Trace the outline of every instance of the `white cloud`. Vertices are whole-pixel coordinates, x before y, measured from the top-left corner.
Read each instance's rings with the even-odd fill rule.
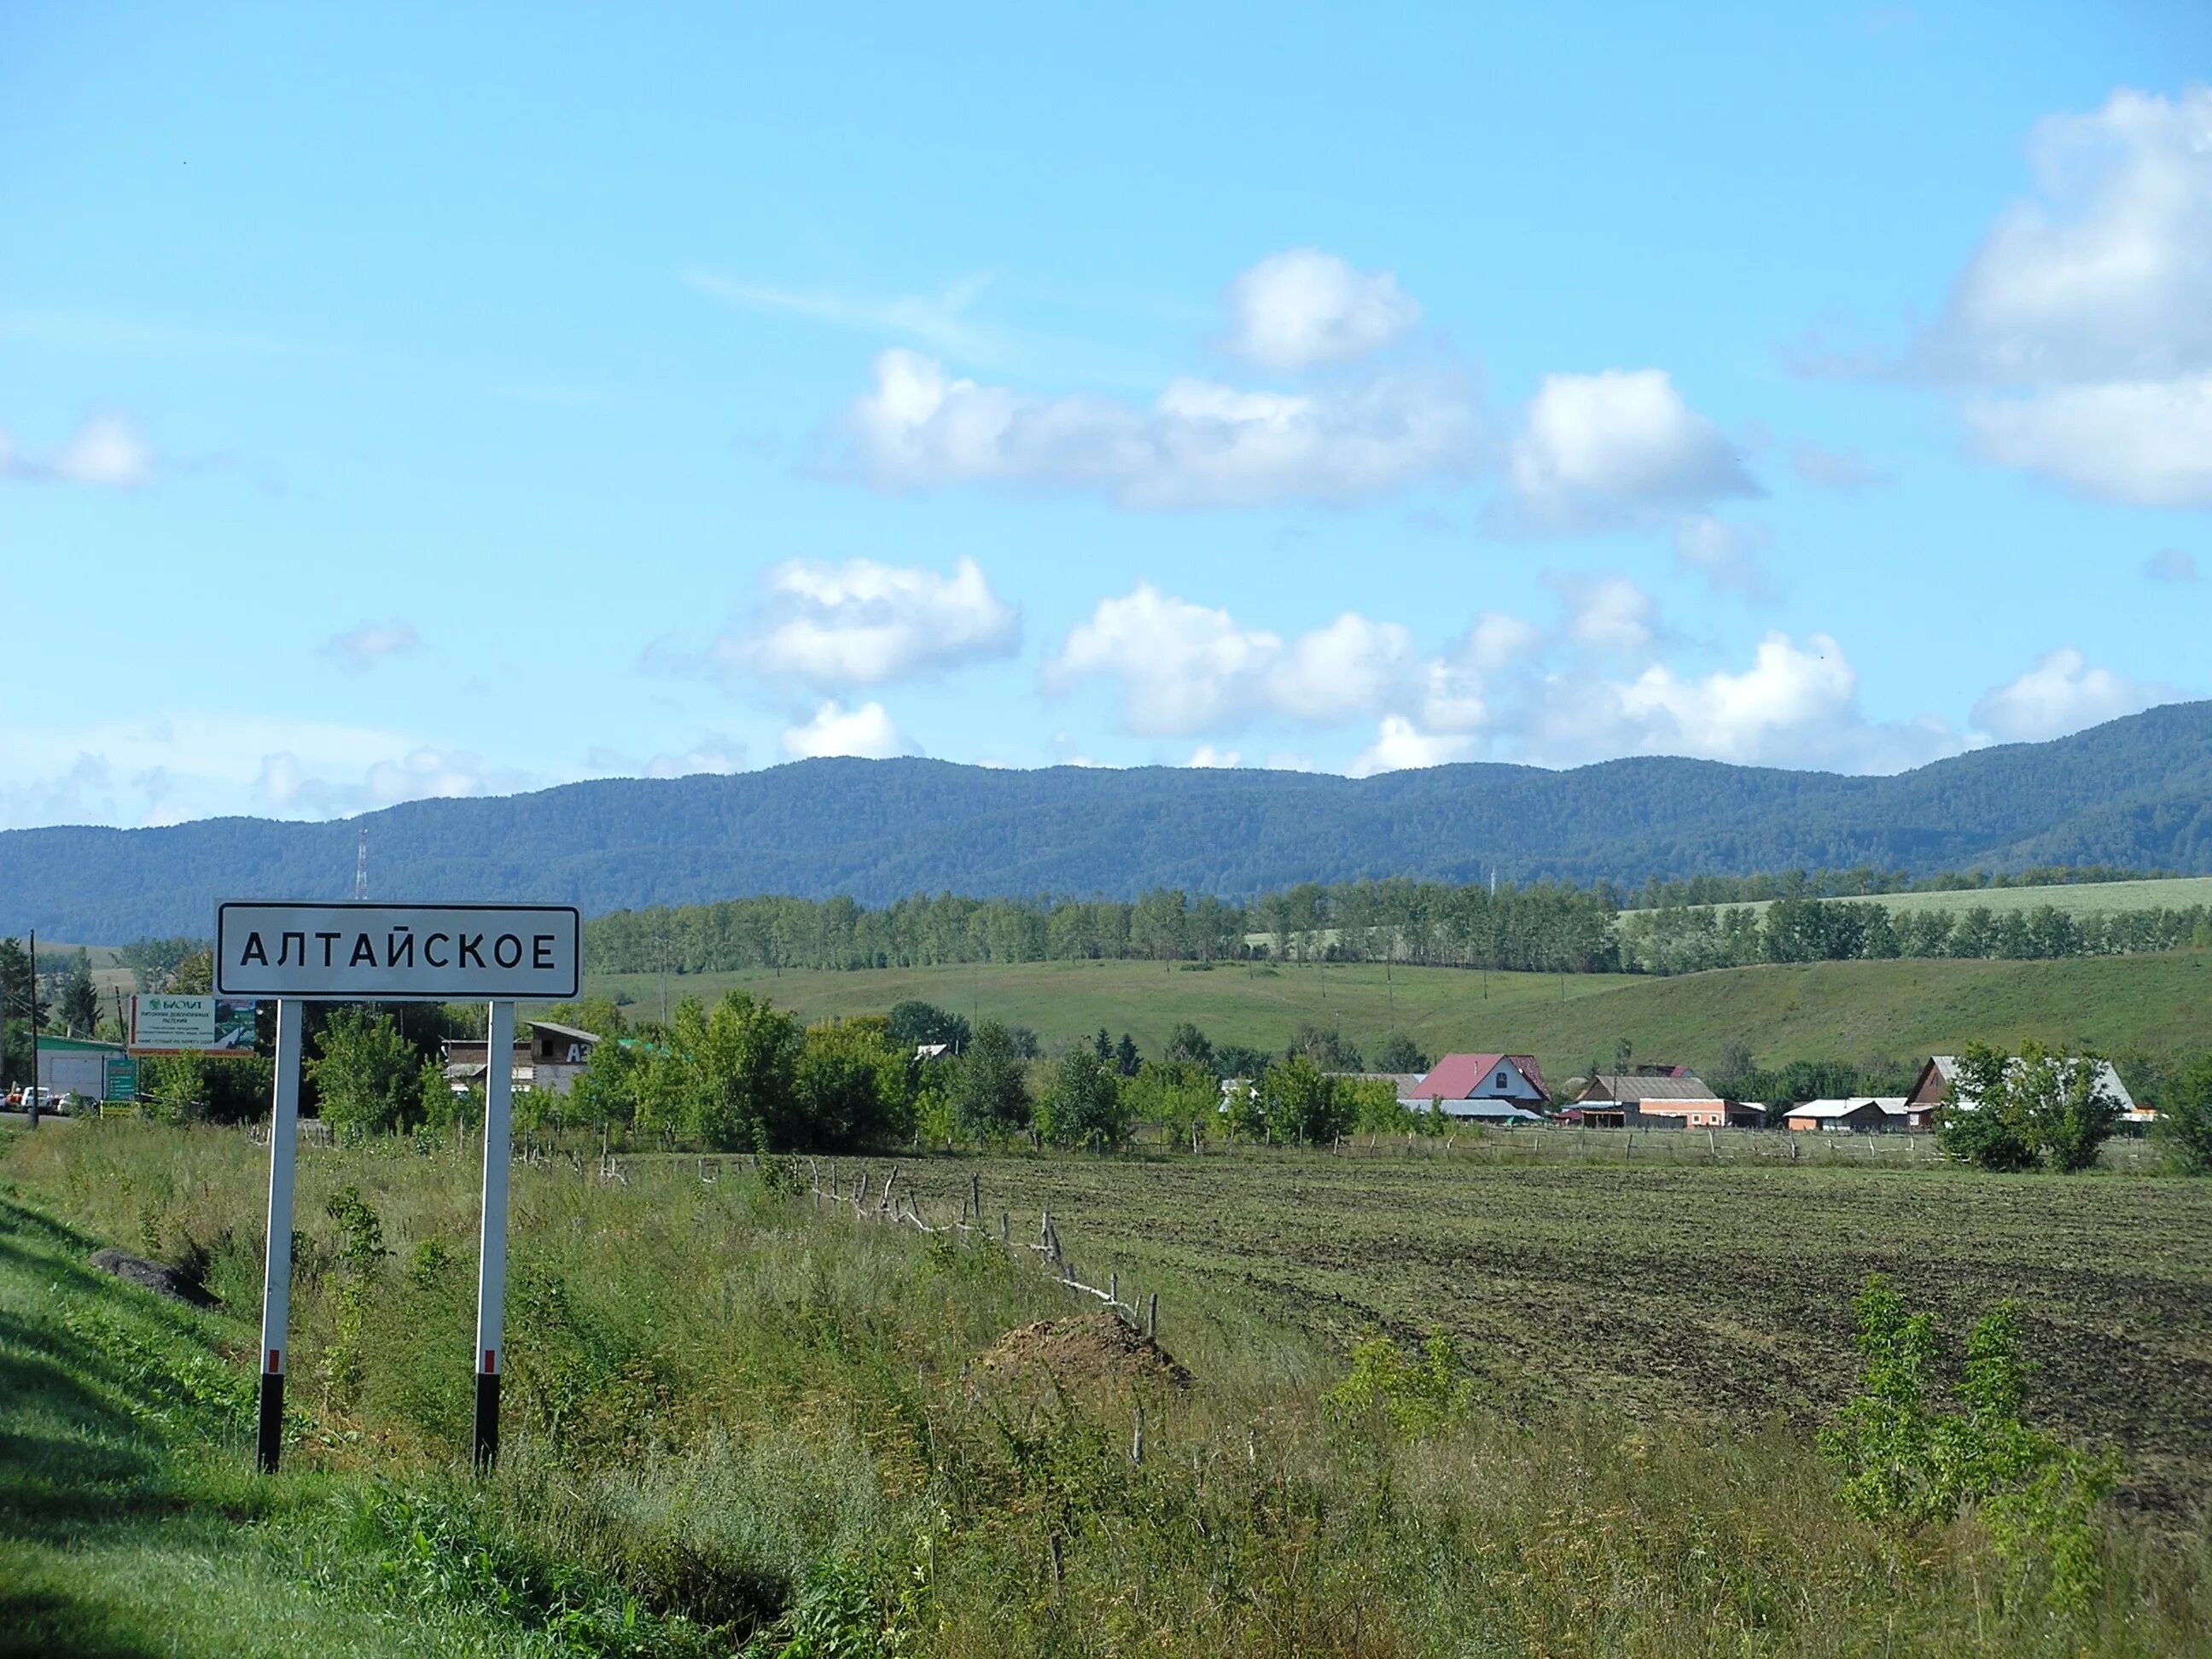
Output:
[[[1547,376],[1526,412],[1522,432],[1510,448],[1510,482],[1522,520],[1531,528],[1563,533],[1642,522],[1658,512],[1694,507],[1727,497],[1758,495],[1760,491],[1717,427],[1689,408],[1663,370],[1644,369]]]
[[[2152,556],[2140,567],[2145,580],[2161,584],[2184,586],[2195,584],[2200,577],[2195,556],[2178,549],[2166,549]]]
[[[1480,614],[1460,647],[1462,659],[1478,672],[1491,673],[1521,665],[1543,647],[1543,630],[1524,619],[1508,613],[1490,611]]]
[[[888,758],[914,752],[912,744],[900,733],[881,703],[872,701],[848,711],[835,700],[822,703],[809,720],[785,730],[781,740],[783,750],[792,758],[848,756],[874,759]]]
[[[1382,719],[1375,742],[1354,757],[1346,769],[1350,776],[1363,777],[1383,772],[1437,766],[1467,758],[1474,740],[1463,735],[1424,732],[1409,718],[1394,714]]]
[[[1797,640],[1777,631],[1762,639],[1747,669],[1686,676],[1668,664],[1655,663],[1627,680],[1584,673],[1554,673],[1530,690],[1500,723],[1522,757],[1546,764],[1576,764],[1624,754],[1680,755],[1747,764],[1830,768],[1855,772],[1891,772],[1957,751],[1965,743],[1945,722],[1934,719],[1881,723],[1867,720],[1857,702],[1857,676],[1835,639],[1817,632]]]
[[[104,415],[88,419],[58,449],[43,455],[21,451],[0,431],[0,477],[73,483],[95,487],[129,488],[145,483],[151,474],[153,454],[135,426],[119,416]]]
[[[1691,674],[1655,654],[1672,640],[1650,594],[1625,576],[1551,577],[1563,614],[1553,630],[1508,613],[1486,612],[1462,637],[1431,657],[1416,649],[1408,629],[1351,613],[1287,643],[1279,635],[1243,627],[1229,612],[1164,595],[1149,585],[1101,604],[1048,666],[1048,688],[1058,691],[1093,673],[1109,679],[1120,691],[1123,724],[1141,735],[1203,738],[1190,764],[1233,763],[1219,739],[1249,725],[1295,722],[1335,728],[1364,714],[1378,720],[1374,738],[1346,767],[1353,775],[1487,757],[1562,766],[1625,754],[1674,754],[1749,763],[1891,771],[1959,750],[1967,740],[1941,719],[1872,722],[1858,704],[1858,678],[1838,641],[1826,634],[1766,634],[1746,665]]]
[[[2030,141],[2030,160],[2041,198],[2015,204],[2000,218],[1959,281],[1933,349],[1942,364],[1982,381],[2010,384],[2160,379],[2212,368],[2212,88],[2197,86],[2173,100],[2121,88],[2095,113],[2055,116],[2039,125]]]
[[[1360,273],[1341,258],[1311,248],[1296,248],[1268,256],[1237,277],[1228,294],[1233,326],[1230,349],[1266,369],[1293,371],[1360,356],[1387,344],[1419,320],[1419,307],[1401,290],[1390,272]]]
[[[0,728],[0,828],[68,821],[135,826],[221,815],[259,814],[289,818],[323,818],[428,795],[497,793],[538,787],[548,781],[523,769],[491,765],[478,757],[386,729],[253,714],[180,711],[157,717],[66,727],[46,722]]]
[[[874,388],[853,404],[846,424],[854,460],[878,485],[891,489],[927,489],[973,482],[1097,491],[1127,508],[1170,509],[1352,501],[1471,471],[1479,455],[1480,421],[1468,390],[1453,377],[1409,371],[1296,393],[1248,391],[1194,378],[1174,380],[1149,407],[1085,395],[1041,397],[949,375],[935,360],[896,349],[877,357]]]
[[[895,566],[860,558],[838,565],[807,561],[790,561],[768,575],[769,602],[754,628],[716,641],[713,653],[724,671],[785,679],[826,689],[887,684],[1013,653],[1018,644],[1018,613],[993,592],[975,561],[963,557],[950,575],[927,568]]]
[[[1656,603],[1650,594],[1628,578],[1617,575],[1581,576],[1547,575],[1545,581],[1558,592],[1567,607],[1566,637],[1575,644],[1626,658],[1635,658],[1649,651],[1659,637]]]
[[[1234,769],[1243,764],[1240,751],[1233,750],[1220,750],[1209,744],[1200,744],[1184,763],[1186,768],[1201,769]]]
[[[1970,432],[1990,460],[2048,476],[2087,494],[2135,506],[2212,506],[2212,88],[2197,85],[2173,100],[2121,88],[2096,112],[2053,117],[2038,126],[2029,147],[2038,198],[2015,204],[1998,220],[1957,283],[1942,319],[1921,349],[1923,368],[1978,392],[1964,410]]]
[[[1256,688],[1283,647],[1279,635],[1241,628],[1227,612],[1163,594],[1150,583],[1141,583],[1127,595],[1101,600],[1091,617],[1073,628],[1046,669],[1047,689],[1062,693],[1082,678],[1099,674],[1118,682],[1124,726],[1142,735],[1176,736],[1233,728],[1247,720]]]
[[[1983,453],[1998,464],[2044,473],[2093,496],[2130,505],[2166,507],[2212,507],[2212,373],[2161,381],[2135,381],[2061,387],[2016,398],[1979,398],[1966,404],[1966,419]]]
[[[2013,682],[1990,690],[1975,704],[1972,717],[1976,726],[2002,742],[2033,742],[2054,738],[2142,710],[2179,696],[2169,688],[2132,681],[2106,668],[2090,665],[2079,649],[2063,647],[2045,654]]]
[[[748,751],[744,741],[720,732],[708,732],[681,751],[660,752],[643,759],[606,746],[592,749],[586,758],[590,775],[599,776],[668,779],[707,774],[726,775],[745,770]]]
[[[520,769],[491,767],[475,754],[418,744],[400,755],[377,758],[356,775],[330,776],[289,750],[263,754],[252,790],[264,808],[281,817],[324,817],[352,814],[416,799],[510,793],[538,781]]]
[[[1090,617],[1074,627],[1046,670],[1047,690],[1060,694],[1087,676],[1110,678],[1120,691],[1122,724],[1141,736],[1184,736],[1236,730],[1256,718],[1326,725],[1380,710],[1419,679],[1423,666],[1404,626],[1376,623],[1351,611],[1287,643],[1276,634],[1242,627],[1228,612],[1164,594],[1147,582],[1128,594],[1101,601]]]
[[[1807,731],[1833,723],[1856,699],[1857,678],[1837,642],[1826,634],[1810,634],[1802,646],[1783,633],[1769,633],[1757,648],[1753,667],[1735,675],[1720,670],[1697,680],[1684,680],[1666,665],[1655,665],[1619,692],[1624,713],[1651,732],[1673,728],[1689,751],[1723,759],[1757,761],[1772,757],[1777,736],[1790,738],[1793,750]]]
[[[833,327],[878,335],[902,335],[919,341],[933,351],[978,360],[999,360],[1012,355],[1001,334],[976,323],[970,315],[975,301],[989,285],[989,276],[979,273],[958,279],[934,295],[860,296],[818,289],[804,290],[742,281],[696,266],[681,271],[680,279],[695,291],[744,309],[801,318]]]
[[[1377,623],[1348,611],[1329,624],[1299,637],[1269,666],[1263,694],[1269,710],[1301,720],[1328,723],[1382,707],[1420,671],[1409,630],[1399,624]]]
[[[381,623],[365,622],[350,632],[331,636],[322,647],[323,653],[352,672],[362,672],[385,657],[413,652],[420,642],[415,628],[405,620],[395,618]]]
[[[1756,601],[1773,597],[1772,583],[1765,559],[1772,538],[1764,526],[1733,523],[1705,514],[1687,516],[1677,526],[1674,542],[1678,563],[1701,574],[1716,591],[1736,592]]]

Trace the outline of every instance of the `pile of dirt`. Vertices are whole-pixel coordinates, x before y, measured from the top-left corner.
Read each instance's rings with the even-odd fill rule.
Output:
[[[1031,1323],[1009,1332],[979,1363],[982,1371],[1008,1377],[1048,1376],[1065,1388],[1077,1389],[1102,1382],[1115,1385],[1188,1387],[1191,1373],[1155,1341],[1145,1338],[1110,1311]]]
[[[136,1256],[112,1247],[97,1250],[90,1256],[91,1266],[166,1297],[197,1306],[209,1306],[212,1299],[194,1278],[177,1268]]]

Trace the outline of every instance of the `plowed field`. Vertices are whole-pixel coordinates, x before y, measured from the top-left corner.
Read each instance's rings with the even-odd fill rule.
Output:
[[[2017,1298],[2035,1360],[2033,1413],[2124,1452],[2132,1503],[2172,1511],[2212,1497],[2212,1183],[2141,1176],[1995,1177],[1947,1170],[1770,1165],[1751,1167],[1486,1166],[1475,1163],[1223,1152],[1170,1161],[1038,1159],[913,1160],[903,1166],[930,1213],[948,1218],[979,1166],[987,1212],[1010,1212],[1016,1243],[1035,1236],[1044,1207],[1084,1278],[1100,1285],[1118,1271],[1125,1295],[1163,1290],[1162,1340],[1180,1351],[1177,1324],[1250,1314],[1345,1346],[1370,1323],[1409,1337],[1436,1322],[1460,1337],[1495,1395],[1528,1413],[1578,1399],[1637,1417],[1698,1415],[1745,1426],[1778,1416],[1803,1427],[1838,1405],[1853,1383],[1850,1297],[1868,1273],[1885,1272],[1942,1316],[1954,1342],[1972,1317],[1999,1297]]]

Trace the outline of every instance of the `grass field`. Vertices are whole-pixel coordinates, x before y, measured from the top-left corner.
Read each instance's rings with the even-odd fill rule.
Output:
[[[503,1465],[481,1483],[465,1470],[475,1171],[468,1158],[391,1143],[302,1153],[287,1474],[270,1482],[246,1474],[263,1152],[241,1133],[107,1121],[0,1143],[0,1652],[55,1654],[725,1654],[751,1633],[748,1655],[1305,1654],[1414,1659],[1482,1654],[2191,1654],[2212,1619],[2212,1545],[2179,1503],[2202,1474],[2209,1190],[2142,1178],[1972,1182],[1899,1172],[1552,1170],[1240,1154],[1185,1163],[1000,1159],[910,1165],[938,1195],[980,1174],[989,1201],[1054,1206],[1064,1238],[1095,1278],[1114,1269],[1165,1289],[1162,1338],[1193,1376],[1099,1369],[1097,1340],[1058,1326],[1001,1342],[1012,1326],[1069,1311],[1068,1293],[993,1240],[929,1241],[734,1173],[709,1186],[677,1159],[638,1159],[617,1185],[558,1163],[515,1172]],[[1972,1516],[1891,1540],[1844,1511],[1806,1420],[1838,1398],[1844,1304],[1868,1266],[1895,1267],[1950,1315],[2001,1289],[2022,1295],[2043,1374],[2032,1407],[2127,1443],[2138,1507],[2107,1510],[2094,1534],[2101,1584],[2075,1610],[2048,1611],[2035,1560],[2006,1560]],[[1370,1321],[1414,1330],[1434,1318],[1466,1338],[1472,1400],[1423,1429],[1323,1410],[1348,1338]],[[199,1267],[219,1306],[196,1313],[88,1271],[83,1255],[100,1237]]]
[[[0,1172],[17,1184],[0,1258],[0,1344],[25,1386],[6,1395],[5,1612],[45,1652],[702,1652],[755,1621],[812,1612],[844,1645],[795,1651],[1327,1653],[1864,1651],[1878,1631],[1895,1650],[2185,1652],[2206,1610],[2203,1535],[2176,1509],[2202,1478],[2208,1231],[2199,1188],[2151,1180],[1985,1182],[1893,1172],[1525,1170],[1243,1155],[1180,1163],[999,1160],[911,1165],[940,1194],[979,1172],[990,1200],[1052,1206],[1085,1267],[1165,1287],[1165,1338],[1200,1379],[1191,1395],[1150,1394],[1148,1462],[1127,1457],[1132,1395],[1076,1382],[1038,1395],[1007,1395],[968,1365],[1008,1324],[1065,1308],[1064,1294],[992,1247],[958,1251],[664,1161],[610,1188],[554,1166],[517,1173],[508,1468],[482,1491],[461,1479],[471,1170],[464,1158],[335,1149],[302,1160],[294,1472],[270,1486],[240,1473],[258,1156],[240,1134],[106,1125],[0,1148]],[[2045,1372],[2036,1405],[2124,1441],[2159,1523],[2114,1522],[2106,1600],[2086,1621],[2055,1621],[2002,1583],[1971,1525],[1922,1538],[1901,1558],[1838,1510],[1804,1430],[1844,1387],[1844,1301],[1866,1267],[1891,1267],[1954,1316],[2001,1291],[2022,1295]],[[1434,1319],[1466,1339],[1481,1408],[1449,1437],[1395,1449],[1328,1430],[1316,1407],[1344,1341],[1370,1321],[1412,1331]],[[223,1311],[185,1313],[84,1272],[86,1237],[22,1206],[26,1197],[59,1206],[145,1248],[204,1257]],[[350,1293],[325,1201],[350,1183],[381,1220],[389,1262]]]
[[[2121,882],[1869,895],[1863,902],[1879,902],[1895,913],[1936,910],[1959,912],[1981,906],[1998,915],[2027,911],[2047,906],[2074,916],[2162,908],[2181,908],[2212,904],[2212,876]],[[1756,901],[1745,907],[1763,914],[1769,901]]]
[[[1762,1065],[1801,1058],[1905,1058],[1955,1050],[1972,1039],[2012,1043],[2027,1038],[2087,1043],[2112,1054],[2182,1049],[2212,1041],[2212,951],[2043,962],[1907,960],[1761,966],[1678,976],[1532,975],[1378,965],[1218,967],[1209,973],[1120,961],[853,971],[795,971],[670,977],[669,997],[746,989],[812,1018],[884,1010],[908,997],[1036,1030],[1047,1042],[1097,1030],[1130,1031],[1146,1054],[1157,1054],[1175,1022],[1193,1020],[1214,1040],[1279,1050],[1303,1021],[1336,1026],[1364,1048],[1402,1028],[1430,1050],[1534,1052],[1550,1076],[1563,1078],[1613,1053],[1625,1036],[1638,1057],[1711,1066],[1729,1041],[1746,1042]],[[658,1017],[663,981],[641,975],[590,976],[592,994],[632,998],[636,1014]]]

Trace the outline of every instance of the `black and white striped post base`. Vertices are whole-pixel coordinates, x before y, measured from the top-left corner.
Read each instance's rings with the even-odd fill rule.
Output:
[[[267,1218],[257,1454],[258,1467],[266,1474],[277,1470],[283,1443],[283,1360],[287,1346],[298,1135],[297,1115],[301,1075],[304,1004],[295,998],[278,1000],[270,1126],[270,1179]]]
[[[501,1361],[511,1153],[512,1071],[514,1006],[512,1002],[492,1002],[489,1012],[478,1313],[474,1353],[476,1376],[474,1462],[479,1471],[489,1472],[495,1463],[498,1453]]]

